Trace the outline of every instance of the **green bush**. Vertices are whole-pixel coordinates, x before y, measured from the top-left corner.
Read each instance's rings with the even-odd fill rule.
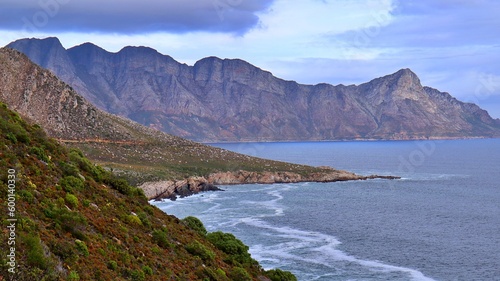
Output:
[[[116,190],[125,195],[133,195],[134,189],[133,187],[129,185],[127,181],[124,179],[118,178],[112,175],[107,177],[103,180],[105,184],[109,185],[112,188]]]
[[[81,178],[73,176],[66,176],[59,181],[59,183],[63,188],[66,192],[72,192],[75,190],[82,190],[84,186],[84,182]]]
[[[89,256],[89,252],[86,243],[78,239],[76,240],[75,241],[76,247],[81,254],[86,257]]]
[[[77,208],[79,204],[78,198],[74,195],[69,193],[67,193],[65,197],[65,201],[73,208]]]
[[[146,278],[145,273],[141,270],[133,270],[131,273],[131,277],[133,281],[144,281]]]
[[[167,234],[164,230],[154,230],[152,234],[153,240],[153,241],[161,247],[167,249],[171,247]]]
[[[31,147],[30,152],[32,154],[36,155],[38,159],[43,161],[45,162],[49,162],[49,159],[44,149],[39,147]]]
[[[17,143],[17,139],[15,135],[11,132],[9,132],[6,134],[6,138],[11,141],[11,142],[15,144]]]
[[[153,275],[153,270],[150,268],[152,267],[150,267],[146,265],[147,266],[143,266],[142,269],[142,271],[147,275]]]
[[[197,218],[192,216],[189,216],[181,220],[187,226],[193,230],[204,236],[207,234],[207,231],[204,226],[202,222]]]
[[[230,277],[232,281],[251,281],[252,279],[248,272],[243,268],[239,267],[234,267],[231,271],[229,277]]]
[[[242,264],[247,263],[252,263],[254,262],[249,253],[248,254],[249,247],[244,244],[243,242],[238,239],[232,234],[228,233],[224,233],[220,231],[215,232],[207,234],[207,239],[219,249],[229,255],[233,259]]]
[[[65,207],[59,207],[53,204],[43,210],[46,217],[52,219],[56,226],[56,227],[60,227],[64,230],[69,232],[76,238],[83,240],[87,239],[81,230],[87,225],[86,219],[80,213],[67,210]],[[64,203],[64,199],[60,198],[62,199]]]
[[[67,280],[70,281],[79,281],[80,279],[80,278],[79,274],[75,271],[71,271],[68,276]]]
[[[73,148],[72,148],[69,153],[69,157],[71,162],[75,163],[80,169],[92,175],[92,176],[96,181],[100,182],[107,173],[102,167],[94,165],[91,161],[86,158],[80,150]]]
[[[79,170],[76,166],[71,163],[61,162],[59,162],[59,166],[64,176],[78,176],[79,172]]]
[[[107,264],[107,268],[112,270],[115,271],[118,267],[118,265],[116,261],[112,260],[110,260]]]
[[[200,257],[202,260],[206,261],[210,261],[214,260],[215,256],[215,253],[209,249],[199,242],[197,241],[193,241],[185,246],[186,250],[193,255]]]
[[[152,225],[149,219],[148,218],[147,214],[144,212],[139,212],[137,215],[140,220],[145,227],[150,228]]]
[[[56,255],[62,259],[65,263],[70,264],[74,262],[78,259],[78,255],[75,249],[75,245],[69,242],[61,241],[59,242],[53,242],[50,247],[51,251]]]
[[[127,221],[132,224],[138,225],[142,225],[142,222],[140,218],[136,215],[130,214],[131,215],[127,215]]]
[[[47,269],[48,265],[48,260],[45,256],[43,248],[41,244],[40,237],[29,234],[24,237],[23,241],[26,245],[27,251],[27,261],[29,265],[37,267],[43,270]]]
[[[270,281],[297,281],[297,279],[292,273],[288,271],[284,271],[279,269],[274,269],[266,271],[266,275],[272,280]]]
[[[34,197],[32,193],[30,191],[26,190],[21,190],[20,189],[19,194],[25,201],[29,203],[33,203],[34,201]]]

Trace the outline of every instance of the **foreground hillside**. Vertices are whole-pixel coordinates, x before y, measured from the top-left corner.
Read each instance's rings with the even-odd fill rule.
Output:
[[[500,120],[491,118],[487,112],[475,105],[458,101],[449,94],[422,85],[417,75],[408,69],[402,69],[392,74],[358,85],[332,85],[328,84],[306,85],[280,79],[270,73],[239,59],[221,59],[214,57],[203,58],[191,66],[179,63],[172,58],[147,47],[126,47],[116,53],[111,53],[91,43],[86,43],[66,50],[56,38],[40,39],[22,39],[7,45],[26,54],[36,63],[50,70],[94,104],[109,112],[129,118],[147,126],[156,128],[168,133],[199,141],[272,141],[295,140],[396,139],[458,138],[471,137],[500,137]]]
[[[90,163],[78,150],[64,148],[55,140],[47,138],[40,126],[27,124],[15,113],[9,110],[5,104],[0,103],[0,200],[2,207],[0,218],[4,226],[1,235],[0,280],[153,280],[295,280],[292,274],[278,270],[264,272],[247,252],[248,248],[232,235],[218,232],[207,234],[198,220],[191,218],[181,221],[148,204],[142,190],[130,186],[103,169]]]
[[[174,136],[165,134],[153,129],[147,128],[129,120],[99,110],[80,96],[69,86],[60,80],[50,72],[32,63],[25,55],[8,48],[1,48],[0,53],[0,99],[25,117],[41,125],[49,135],[70,146],[80,148],[91,159],[120,171],[126,171],[136,183],[158,180],[176,180],[191,176],[205,176],[214,172],[238,171],[242,170],[252,172],[274,172],[283,171],[306,175],[313,172],[330,171],[311,167],[255,158],[200,144]]]

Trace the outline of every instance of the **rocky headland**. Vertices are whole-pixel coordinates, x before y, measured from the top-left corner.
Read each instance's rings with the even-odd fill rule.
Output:
[[[400,179],[400,177],[394,176],[368,175],[368,176],[358,175],[350,172],[323,167],[324,171],[312,173],[305,175],[292,172],[251,172],[242,170],[229,172],[219,172],[213,173],[205,177],[190,177],[184,180],[172,181],[174,180],[165,181],[147,182],[138,187],[143,189],[145,194],[148,199],[153,200],[169,199],[174,200],[178,197],[184,197],[206,191],[218,191],[222,190],[217,186],[224,185],[247,184],[264,184],[287,183],[312,182],[331,182],[355,180],[382,179]]]

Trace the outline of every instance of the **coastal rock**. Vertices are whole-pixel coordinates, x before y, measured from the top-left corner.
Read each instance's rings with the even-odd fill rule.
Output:
[[[256,172],[242,171],[213,173],[206,177],[190,177],[184,180],[176,181],[147,182],[138,187],[144,190],[145,194],[148,199],[167,199],[176,200],[177,196],[184,197],[204,191],[215,191],[222,190],[216,185],[253,184],[295,183],[302,182],[330,182],[354,180],[381,179],[398,179],[401,177],[393,176],[382,176],[376,175],[364,176],[340,170],[330,168],[321,173],[313,173],[304,176],[299,174],[288,172]]]

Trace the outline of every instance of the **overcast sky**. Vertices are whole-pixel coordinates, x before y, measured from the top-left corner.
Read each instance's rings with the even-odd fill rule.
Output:
[[[493,117],[500,118],[500,15],[500,1],[493,0],[271,0],[25,0],[1,0],[0,5],[0,46],[19,38],[57,36],[66,48],[90,41],[114,53],[127,45],[142,45],[151,47],[184,63],[192,64],[201,58],[214,55],[223,58],[241,58],[282,78],[303,83],[359,84],[397,71],[402,68],[410,68],[420,77],[422,84],[448,92],[462,101],[473,102],[488,110]]]

